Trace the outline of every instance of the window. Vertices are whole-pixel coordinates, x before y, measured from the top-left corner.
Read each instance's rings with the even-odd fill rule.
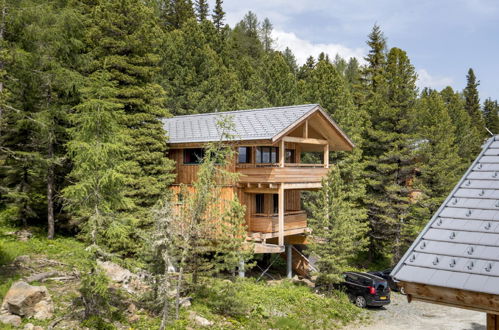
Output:
[[[285,152],[285,163],[296,163],[295,156],[295,150],[293,149],[286,149]]]
[[[256,152],[256,163],[277,163],[278,155],[278,148],[276,147],[257,147]]]
[[[279,212],[278,209],[278,194],[273,194],[273,211],[274,213],[278,213]]]
[[[251,147],[239,147],[238,150],[238,163],[250,163],[251,161]]]
[[[202,162],[204,155],[204,149],[200,148],[195,148],[191,149],[184,149],[184,164],[199,164]]]
[[[257,194],[255,195],[256,201],[256,213],[264,213],[264,194]]]

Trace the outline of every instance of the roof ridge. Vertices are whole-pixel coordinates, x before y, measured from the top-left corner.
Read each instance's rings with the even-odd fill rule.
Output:
[[[249,109],[233,110],[218,112],[213,112],[196,114],[182,115],[170,117],[168,118],[164,118],[165,120],[177,118],[190,117],[206,116],[210,115],[219,114],[230,114],[237,113],[254,111],[267,110],[274,110],[288,108],[292,108],[308,106],[319,106],[319,104],[315,104],[311,103],[312,104],[302,104],[298,105],[282,106],[275,107],[257,108]]]

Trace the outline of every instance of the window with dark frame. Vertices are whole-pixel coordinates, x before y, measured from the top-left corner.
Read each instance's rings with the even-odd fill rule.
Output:
[[[264,213],[264,194],[256,194],[255,197],[255,205],[256,207],[255,212],[258,213]]]
[[[239,147],[238,150],[238,163],[251,163],[251,147]]]
[[[184,149],[184,164],[199,164],[202,162],[204,155],[204,149],[200,148],[194,148],[190,149]]]
[[[295,152],[295,150],[293,149],[286,149],[285,152],[285,163],[296,163]]]
[[[278,194],[273,194],[273,211],[274,213],[278,213],[279,211],[279,207],[278,209],[279,203]]]
[[[272,163],[277,163],[278,157],[278,147],[266,147],[261,146],[263,147],[257,147],[256,150],[256,163],[261,163],[265,164]]]

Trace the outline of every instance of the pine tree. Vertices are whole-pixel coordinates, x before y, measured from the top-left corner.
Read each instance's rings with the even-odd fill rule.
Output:
[[[289,47],[288,48],[287,46],[282,54],[286,62],[290,68],[292,73],[295,75],[297,74],[298,70],[298,66],[296,60],[296,58],[292,51]]]
[[[160,16],[161,20],[164,25],[168,30],[172,30],[181,28],[188,20],[195,18],[194,8],[193,7],[192,0],[160,0]],[[141,5],[145,8],[145,4]],[[153,17],[148,18],[151,20]]]
[[[126,196],[133,200],[135,207],[126,212],[144,224],[148,222],[150,208],[165,194],[172,179],[171,170],[171,162],[166,158],[167,142],[161,119],[169,114],[165,107],[165,91],[156,83],[160,58],[158,54],[158,47],[161,41],[162,33],[153,15],[153,11],[144,4],[129,0],[114,0],[100,3],[91,11],[87,38],[88,42],[90,62],[86,71],[90,73],[107,69],[111,75],[110,80],[115,83],[118,91],[116,96],[123,105],[124,112],[121,123],[125,129],[125,134],[128,138],[127,143],[130,147],[126,157],[129,162],[126,172]]]
[[[362,220],[362,216],[359,217],[358,208],[346,198],[346,191],[348,189],[342,180],[339,169],[334,165],[322,183],[322,187],[316,199],[307,205],[311,212],[311,216],[309,222],[310,226],[313,230],[313,238],[310,246],[310,250],[312,254],[318,257],[317,265],[319,269],[320,278],[317,280],[330,285],[341,280],[341,273],[349,269],[351,259],[353,258],[366,247],[367,242],[365,235],[368,229],[367,224]]]
[[[485,123],[484,122],[482,112],[480,106],[479,92],[478,91],[479,81],[477,81],[473,69],[470,68],[466,77],[467,79],[467,84],[463,92],[465,99],[465,108],[470,116],[473,124],[477,129],[482,137],[486,136],[486,131],[484,128]]]
[[[263,64],[261,68],[261,74],[263,82],[266,87],[267,98],[272,106],[276,106],[291,105],[295,103],[296,97],[296,80],[285,60],[280,52],[267,53],[263,58]]]
[[[112,75],[104,71],[96,71],[87,78],[86,86],[82,90],[82,102],[75,108],[76,112],[70,116],[74,126],[70,130],[71,139],[68,143],[68,153],[71,158],[73,166],[70,176],[72,183],[63,190],[63,195],[69,208],[73,211],[73,215],[78,219],[81,230],[81,235],[97,255],[107,255],[110,248],[115,251],[128,250],[133,243],[129,241],[129,234],[136,229],[132,222],[126,223],[124,218],[117,213],[129,203],[123,193],[126,180],[126,176],[122,174],[124,169],[128,165],[125,161],[126,151],[126,140],[121,123],[124,106],[117,98],[120,92],[116,82],[112,82]]]
[[[485,126],[494,134],[499,134],[499,106],[497,101],[491,101],[493,100],[489,98],[485,100],[483,110],[485,122]]]
[[[405,52],[397,48],[391,49],[389,53],[385,56],[386,43],[378,26],[374,26],[368,42],[371,48],[367,58],[368,64],[363,71],[363,81],[368,90],[364,106],[370,117],[371,127],[367,130],[365,154],[368,165],[368,185],[367,206],[369,210],[370,232],[370,259],[373,260],[376,256],[387,255],[391,252],[394,261],[401,257],[402,237],[403,226],[409,215],[409,206],[408,183],[413,174],[413,145],[415,138],[411,120],[416,99],[417,91],[415,84],[416,76],[414,68],[411,64]]]
[[[456,127],[455,134],[455,139],[459,155],[462,160],[461,171],[462,172],[467,168],[476,157],[481,149],[482,139],[476,126],[472,124],[472,120],[465,108],[465,102],[463,96],[455,91],[451,87],[447,87],[441,91],[441,93],[444,103],[445,102],[454,127]]]
[[[265,18],[261,25],[260,30],[260,36],[263,47],[266,52],[268,52],[272,50],[274,41],[272,38],[271,33],[272,35],[273,26],[269,19]]]
[[[201,22],[207,19],[209,10],[209,6],[207,0],[196,0],[196,12],[198,20],[199,21]]]
[[[223,4],[223,0],[216,0],[215,3],[215,7],[213,11],[212,18],[214,24],[217,30],[217,31],[221,32],[223,25],[224,27],[225,14],[226,14],[223,10],[222,6]]]

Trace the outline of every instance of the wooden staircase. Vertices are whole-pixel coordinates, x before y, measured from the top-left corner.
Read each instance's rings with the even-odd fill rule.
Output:
[[[292,268],[295,273],[303,277],[310,277],[310,273],[317,270],[312,261],[308,258],[302,253],[294,246],[292,246]],[[284,252],[279,255],[286,260],[286,253]]]

